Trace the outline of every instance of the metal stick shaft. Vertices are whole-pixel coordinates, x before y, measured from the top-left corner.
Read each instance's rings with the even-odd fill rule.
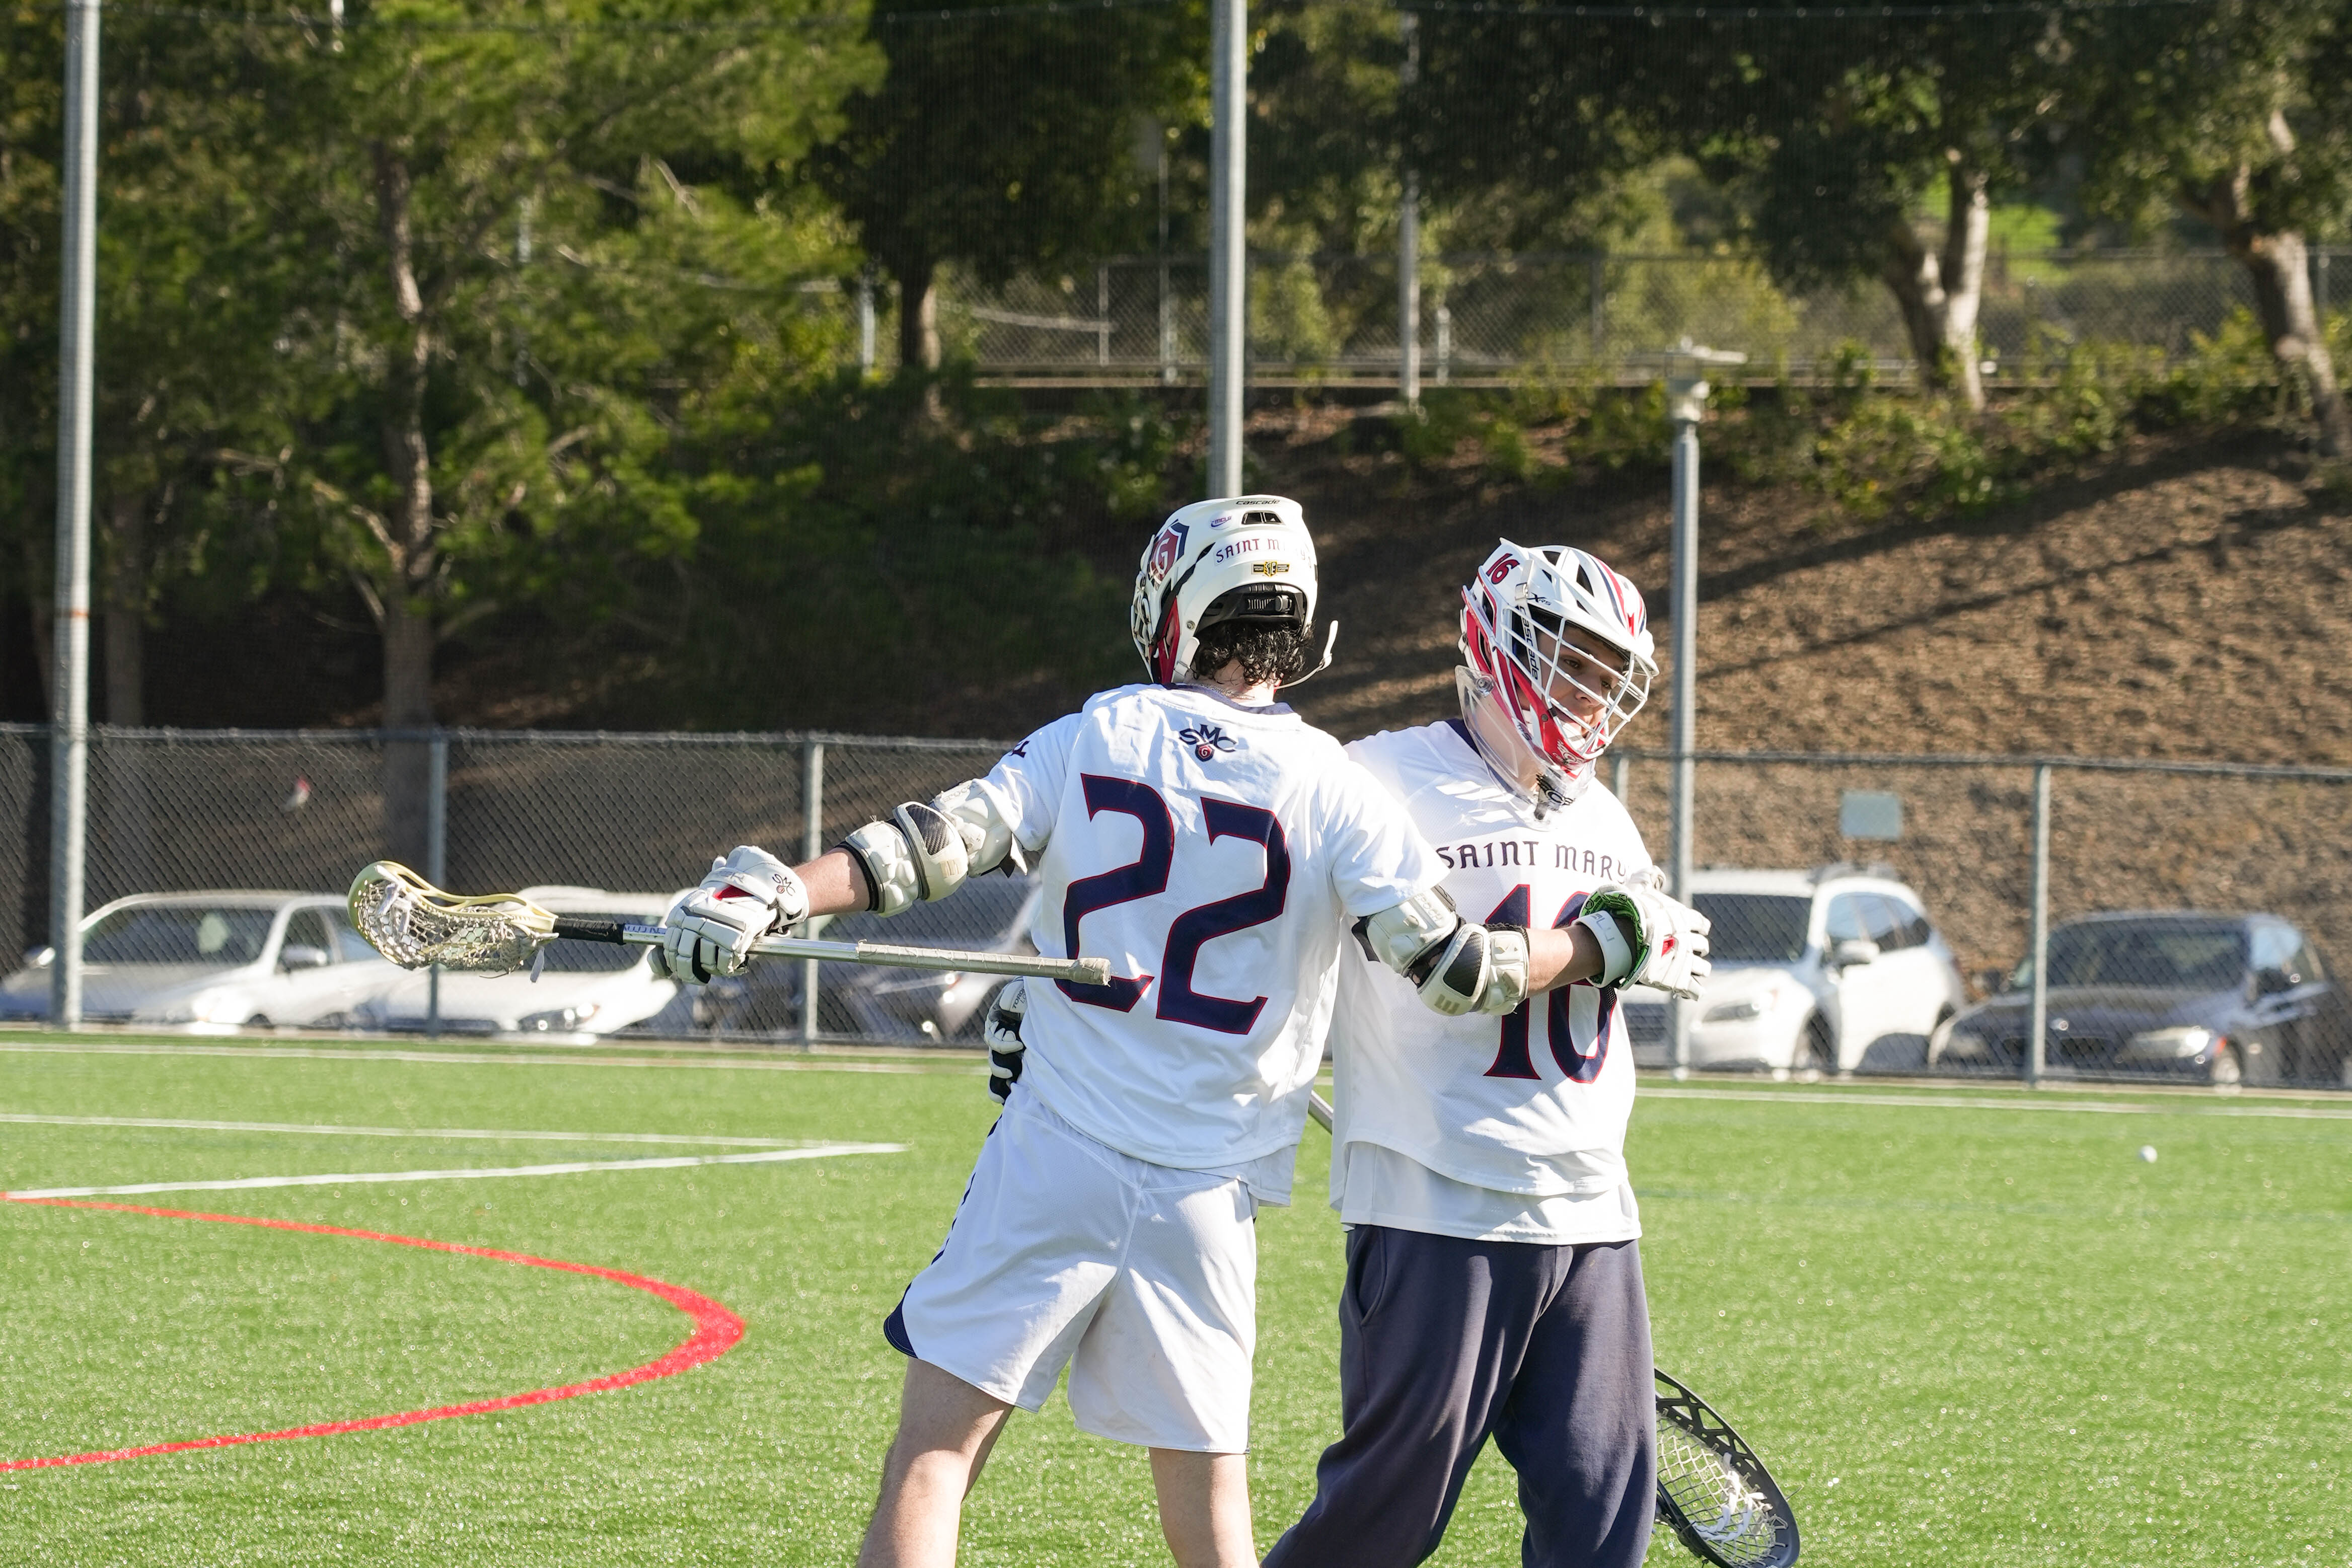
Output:
[[[1063,959],[1036,956],[912,946],[859,941],[836,941],[778,936],[761,938],[751,948],[755,955],[854,963],[948,972],[988,973],[1057,979],[1083,985],[1107,985],[1110,977],[1108,961],[1098,957]],[[665,927],[558,916],[553,933],[558,938],[653,946],[664,940]]]

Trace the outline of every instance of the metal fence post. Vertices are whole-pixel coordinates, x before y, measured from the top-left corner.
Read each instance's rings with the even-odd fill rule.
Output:
[[[1605,285],[1605,258],[1597,253],[1587,258],[1588,271],[1591,358],[1596,364],[1602,360],[1606,342],[1605,316],[1606,298]]]
[[[426,880],[438,888],[446,882],[447,795],[448,739],[445,732],[436,729],[430,741],[427,801]],[[429,1040],[440,1039],[440,993],[441,966],[435,964],[428,975],[426,1036]]]
[[[824,742],[812,740],[803,745],[803,861],[815,860],[823,852],[823,787],[825,747]],[[800,1039],[803,1050],[813,1047],[819,1033],[819,961],[803,960],[803,998]]]
[[[871,268],[861,270],[858,279],[856,298],[859,347],[859,367],[862,373],[871,375],[876,366],[876,329],[875,278]]]
[[[1631,759],[1630,756],[1621,753],[1612,759],[1612,791],[1622,806],[1626,800],[1629,788]]]
[[[1107,264],[1097,266],[1097,365],[1107,368],[1111,363],[1110,269]]]
[[[2032,814],[2032,858],[2030,900],[2031,906],[2029,944],[2032,977],[2028,1032],[2022,1069],[2027,1086],[2038,1086],[2044,1072],[2048,1009],[2048,947],[2051,766],[2045,762],[2035,766]]]

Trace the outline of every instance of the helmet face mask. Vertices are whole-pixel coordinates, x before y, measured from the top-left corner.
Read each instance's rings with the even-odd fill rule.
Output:
[[[1147,546],[1140,561],[1131,610],[1131,635],[1153,681],[1162,685],[1185,685],[1215,672],[1194,669],[1202,633],[1219,625],[1237,623],[1292,629],[1303,639],[1315,612],[1318,584],[1316,554],[1298,504],[1283,497],[1250,496],[1194,503],[1171,514]]]
[[[1496,775],[1544,810],[1574,798],[1589,779],[1592,765],[1644,705],[1657,668],[1642,597],[1633,584],[1585,551],[1559,547],[1524,549],[1506,539],[1487,559],[1464,593],[1461,647],[1465,664],[1456,680],[1466,727]]]

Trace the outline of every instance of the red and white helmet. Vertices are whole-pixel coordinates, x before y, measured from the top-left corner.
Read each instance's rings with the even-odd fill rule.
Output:
[[[1657,670],[1643,596],[1631,581],[1586,551],[1560,546],[1528,549],[1504,539],[1464,591],[1460,649],[1465,666],[1456,674],[1466,728],[1500,779],[1517,788],[1533,762],[1538,782],[1533,796],[1538,807],[1563,803],[1581,790],[1595,760],[1643,706]],[[1578,628],[1623,657],[1607,662],[1569,639]]]
[[[1297,503],[1279,497],[1252,496],[1192,503],[1170,515],[1142,554],[1130,612],[1133,641],[1154,682],[1174,685],[1191,680],[1200,634],[1213,625],[1234,621],[1293,626],[1304,635],[1313,619],[1318,590],[1316,550]]]

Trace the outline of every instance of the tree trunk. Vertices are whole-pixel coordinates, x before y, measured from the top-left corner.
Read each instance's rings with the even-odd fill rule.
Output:
[[[1884,277],[1895,298],[1926,387],[1958,390],[1972,412],[1981,412],[1985,403],[1978,334],[1990,225],[1990,206],[1985,172],[1965,167],[1955,156],[1950,177],[1950,202],[1942,251],[1928,248],[1906,219],[1899,219],[1890,227]]]
[[[405,329],[407,341],[390,344],[380,440],[395,497],[383,520],[388,570],[375,591],[383,652],[383,724],[387,729],[415,731],[432,727],[432,655],[436,634],[431,592],[436,564],[435,501],[424,404],[435,344],[415,267],[410,220],[411,179],[404,159],[380,141],[374,148],[377,198],[395,308]],[[426,859],[430,748],[423,740],[389,741],[385,747],[384,827],[388,853],[421,866]]]
[[[105,677],[105,714],[108,724],[127,727],[143,726],[143,632],[146,600],[144,561],[147,513],[144,496],[110,497],[108,507],[110,546],[102,629]]]
[[[902,262],[893,268],[899,288],[898,328],[901,368],[932,372],[940,367],[941,356],[937,323],[936,264],[928,257]]]
[[[2256,297],[2261,323],[2275,360],[2289,377],[2300,376],[2309,394],[2321,455],[2330,458],[2352,457],[2352,413],[2347,413],[2311,288],[2308,248],[2302,231],[2268,227],[2250,199],[2254,183],[2252,167],[2242,165],[2204,188],[2186,187],[2178,193],[2182,205],[2220,231],[2226,247],[2247,268]],[[2297,143],[2284,114],[2273,110],[2266,127],[2268,138],[2280,158],[2292,157]]]
[[[2289,375],[2300,374],[2309,396],[2322,455],[2335,459],[2352,455],[2352,413],[2348,414],[2312,295],[2307,246],[2301,232],[2248,233],[2242,241],[2232,235],[2230,247],[2246,267],[2254,289],[2261,323],[2275,359]]]
[[[56,701],[53,585],[55,570],[39,528],[27,528],[23,540],[23,556],[26,570],[26,599],[39,689],[39,706],[45,716],[54,717]],[[28,507],[26,517],[37,517],[41,514]]]

